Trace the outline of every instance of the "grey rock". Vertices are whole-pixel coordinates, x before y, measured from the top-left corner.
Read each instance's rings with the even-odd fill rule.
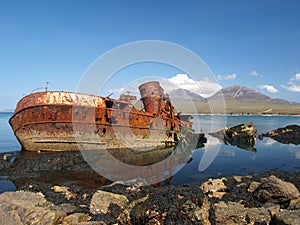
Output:
[[[298,209],[300,209],[300,196],[299,198],[291,200],[288,208],[293,210]]]
[[[1,204],[0,207],[0,211],[1,211],[10,215],[5,217],[11,217],[11,219],[15,220],[15,223],[0,223],[3,224],[29,224],[33,225],[44,224],[56,224],[62,221],[62,220],[66,215],[64,212],[53,209],[53,204],[47,201],[42,194],[40,194],[29,192],[6,192],[0,195],[0,200]]]
[[[108,224],[103,221],[90,221],[88,222],[82,222],[74,225],[106,225]]]
[[[55,207],[56,210],[65,212],[67,214],[73,213],[76,209],[76,206],[73,205],[69,203],[64,203],[62,204],[61,204]]]
[[[190,200],[187,200],[181,207],[181,212],[183,215],[184,216],[189,219],[189,221],[196,223],[196,224],[201,223],[204,225],[206,225],[210,224],[209,217],[209,205],[208,201],[204,201],[203,203],[204,203],[201,208],[194,203]]]
[[[98,192],[95,192],[91,200],[90,207],[90,212],[93,214],[106,214],[110,212],[110,207],[113,205],[118,207],[121,209],[123,209],[128,202],[129,202],[126,196],[100,190],[96,191]]]
[[[63,219],[62,225],[75,225],[80,224],[84,222],[88,222],[91,218],[89,215],[82,213],[76,213],[72,214],[68,216]]]
[[[283,210],[282,212],[278,213],[274,216],[274,220],[272,221],[274,225],[299,225],[300,223],[300,210],[291,211],[287,210]]]
[[[23,225],[23,223],[20,218],[17,212],[10,207],[1,203],[0,206],[0,224],[11,225],[9,224],[16,225]]]
[[[281,208],[280,209],[280,205],[274,203],[268,202],[263,205],[263,207],[267,209],[268,209],[269,213],[270,211],[271,216],[274,216],[275,214],[280,212]]]
[[[210,179],[202,184],[200,187],[204,194],[206,194],[210,197],[218,198],[222,198],[223,195],[226,194],[227,187],[226,186],[224,183],[224,181],[228,180],[226,178],[219,178],[215,179]]]
[[[227,224],[234,225],[267,224],[271,221],[271,217],[267,209],[263,208],[245,208],[242,204],[233,202],[230,202],[226,203],[222,201],[217,203],[216,203],[212,206],[211,223],[217,225],[222,225]]]
[[[245,177],[242,176],[232,176],[232,177],[237,183],[241,183],[243,178]]]
[[[0,200],[1,204],[5,204],[9,205],[13,207],[22,207],[26,206],[28,208],[33,207],[37,205],[44,206],[42,205],[52,204],[48,202],[47,201],[43,194],[34,193],[30,192],[25,192],[22,191],[18,192],[6,192],[0,195]]]
[[[135,207],[144,202],[149,198],[149,195],[146,195],[145,197],[135,200],[129,203],[118,217],[117,220],[120,224],[130,224],[132,223],[130,217],[131,210]]]
[[[293,199],[297,199],[300,195],[298,190],[295,186],[295,185],[289,182],[286,182],[280,179],[273,175],[269,176],[271,177],[261,179],[261,184],[254,193],[254,195],[259,201],[263,202],[284,203],[289,201]]]
[[[248,192],[253,193],[261,184],[261,183],[254,181],[252,182],[251,182],[247,190]]]

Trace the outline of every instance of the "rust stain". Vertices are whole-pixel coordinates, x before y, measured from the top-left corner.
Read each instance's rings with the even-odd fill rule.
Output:
[[[65,150],[67,151],[80,149],[80,144],[85,149],[99,149],[103,148],[110,149],[127,147],[128,143],[134,147],[145,147],[154,146],[173,145],[177,144],[182,134],[182,127],[190,129],[192,124],[187,116],[183,119],[176,114],[169,97],[160,86],[159,82],[153,82],[143,83],[139,88],[144,108],[144,110],[139,110],[135,108],[131,101],[136,100],[136,96],[122,95],[119,100],[98,96],[68,92],[55,92],[51,91],[35,93],[26,96],[20,100],[10,121],[10,124],[16,136],[24,149],[33,151],[42,150]]]

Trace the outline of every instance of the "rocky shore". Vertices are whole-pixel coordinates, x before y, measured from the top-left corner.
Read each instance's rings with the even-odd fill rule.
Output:
[[[126,186],[119,182],[111,183],[94,172],[84,161],[79,153],[32,154],[23,152],[10,154],[1,154],[0,167],[2,181],[8,179],[16,185],[17,191],[5,192],[0,195],[0,224],[55,224],[74,225],[117,224],[217,224],[285,224],[294,225],[299,224],[300,212],[300,172],[288,172],[270,171],[256,176],[235,176],[227,178],[223,177],[208,180],[199,185],[167,186],[161,187],[160,184],[148,186],[144,186],[143,180],[132,180],[132,185]],[[73,179],[64,179],[70,175]]]
[[[132,180],[131,184],[126,186],[121,182],[111,182],[98,174],[87,163],[79,152],[34,153],[21,151],[22,152],[0,153],[0,224],[10,224],[19,225],[23,224],[84,225],[125,224],[188,224],[221,225],[225,224],[248,225],[268,224],[273,225],[300,225],[300,172],[285,172],[274,170],[257,175],[245,176],[222,177],[206,180],[200,185],[168,186],[169,180],[164,181],[164,187],[160,184],[148,185],[142,180]],[[299,144],[299,125],[293,125],[271,131],[263,135],[283,143]],[[132,159],[134,165],[149,165],[170,155],[170,150],[162,151],[154,151],[152,156],[146,153],[136,155],[131,152],[125,154],[126,164]],[[124,151],[114,153],[114,157],[121,159],[124,155]]]
[[[123,224],[231,224],[283,224],[294,225],[299,224],[300,212],[300,172],[280,172],[271,171],[257,176],[235,176],[228,178],[211,179],[198,186],[187,185],[174,187],[165,187],[143,186],[138,182],[130,186],[126,186],[120,183],[115,183],[103,186],[94,190],[81,190],[73,186],[59,186],[41,182],[29,182],[14,192],[5,192],[0,195],[0,224],[61,224],[68,225]]]

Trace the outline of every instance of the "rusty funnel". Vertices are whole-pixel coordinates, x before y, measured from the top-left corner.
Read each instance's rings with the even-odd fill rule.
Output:
[[[164,94],[164,90],[157,81],[151,81],[153,82],[148,82],[143,84],[139,86],[139,90],[141,95],[141,99],[143,102],[145,111],[157,115],[159,114],[162,108],[164,108],[164,99],[163,101]]]

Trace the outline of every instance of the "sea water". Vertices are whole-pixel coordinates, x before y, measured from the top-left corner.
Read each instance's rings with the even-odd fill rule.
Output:
[[[187,183],[199,184],[206,179],[212,177],[255,174],[274,169],[286,171],[292,171],[299,170],[300,166],[300,145],[288,144],[282,144],[269,138],[265,138],[262,140],[257,140],[253,150],[251,151],[235,146],[228,145],[206,134],[208,141],[203,148],[192,150],[189,162],[182,165],[178,165],[178,168],[172,179],[171,184],[176,185]],[[216,130],[225,126],[234,126],[243,123],[252,122],[259,133],[264,133],[268,131],[289,125],[294,124],[300,125],[300,116],[226,116],[194,115],[193,121],[195,130],[207,133]],[[13,113],[2,113],[0,115],[0,152],[19,151],[21,147],[14,135],[8,122]]]
[[[0,112],[0,153],[6,152],[17,151],[21,149],[21,147],[13,132],[9,124],[9,120],[13,113],[9,112]]]
[[[258,174],[269,170],[296,171],[300,170],[300,145],[288,144],[282,144],[270,138],[264,137],[263,140],[257,140],[252,151],[228,144],[226,144],[217,139],[207,135],[208,141],[203,148],[196,149],[191,156],[192,160],[176,173],[172,180],[172,184],[177,185],[185,183],[190,183],[199,184],[204,180],[213,177],[240,175],[249,175]],[[258,133],[265,133],[272,130],[294,124],[300,125],[300,116],[242,116],[194,115],[193,121],[195,130],[207,133],[219,128],[226,126],[230,127],[244,123],[253,122],[254,126],[258,131]]]

